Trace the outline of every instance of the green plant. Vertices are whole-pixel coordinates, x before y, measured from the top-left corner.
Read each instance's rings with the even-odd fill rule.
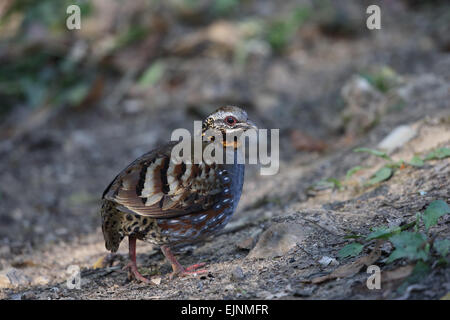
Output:
[[[396,72],[388,66],[383,67],[371,72],[364,72],[360,75],[364,78],[375,88],[384,93],[388,92],[388,91],[399,83],[400,83],[400,78]]]
[[[366,148],[357,148],[352,151],[357,152],[365,152],[380,158],[386,160],[386,162],[383,167],[376,171],[365,184],[366,186],[370,186],[387,180],[391,178],[394,174],[396,170],[403,167],[407,165],[414,167],[422,167],[426,161],[438,159],[443,159],[450,156],[450,149],[445,147],[436,149],[423,158],[416,155],[408,162],[404,160],[395,161],[384,152],[378,150]],[[356,172],[363,169],[361,166],[357,166],[350,169],[347,173],[347,179]]]
[[[363,249],[375,241],[388,241],[393,245],[394,249],[386,260],[386,263],[391,263],[399,259],[405,259],[417,263],[410,277],[404,283],[408,283],[416,282],[431,269],[429,263],[432,259],[432,253],[435,253],[439,258],[439,263],[448,264],[446,258],[450,250],[450,240],[446,239],[437,239],[436,235],[430,234],[430,228],[436,225],[440,217],[450,213],[450,206],[443,200],[435,200],[429,204],[427,208],[421,213],[417,213],[415,220],[402,226],[389,227],[383,226],[373,229],[372,232],[365,236],[352,236],[357,240],[346,245],[338,253],[338,258],[343,258],[357,256],[363,251]],[[404,289],[406,285],[402,285],[399,289],[400,291]],[[419,230],[424,228],[424,232]]]
[[[270,45],[274,51],[282,51],[286,46],[300,26],[310,17],[311,12],[309,7],[299,7],[289,16],[280,18],[270,23],[267,27],[267,40]]]

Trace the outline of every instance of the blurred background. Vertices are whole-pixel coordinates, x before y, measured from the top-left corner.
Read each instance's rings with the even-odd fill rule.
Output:
[[[375,1],[243,0],[137,0],[131,1],[1,0],[0,6],[0,255],[10,257],[43,245],[66,241],[93,232],[100,234],[99,201],[104,188],[125,165],[157,145],[168,141],[172,130],[182,127],[192,129],[192,121],[201,119],[216,108],[227,104],[242,106],[260,128],[280,128],[281,160],[280,174],[311,163],[334,152],[372,141],[370,133],[376,128],[387,134],[394,125],[423,118],[448,109],[448,85],[450,77],[450,3],[446,1],[376,1],[381,9],[381,30],[368,30],[366,8]],[[262,181],[269,181],[275,177],[259,177],[257,168],[249,168],[246,187],[255,197],[243,197],[241,208],[268,202]],[[77,4],[81,9],[81,30],[67,30],[67,6]],[[303,201],[305,186],[277,190],[270,185],[274,193],[279,192],[281,201]],[[324,177],[313,177],[310,183]],[[353,164],[349,163],[336,176]]]

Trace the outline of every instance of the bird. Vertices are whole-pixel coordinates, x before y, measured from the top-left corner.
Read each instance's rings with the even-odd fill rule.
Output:
[[[211,143],[221,143],[220,147],[227,152],[232,152],[234,161],[230,163],[221,161],[202,161],[198,163],[191,161],[174,161],[172,151],[178,141],[172,141],[144,154],[125,167],[112,181],[103,192],[101,208],[102,228],[106,250],[116,253],[122,240],[128,236],[129,250],[129,262],[125,267],[128,271],[128,278],[147,283],[152,283],[138,271],[136,260],[136,239],[158,246],[173,268],[169,278],[205,272],[208,270],[198,270],[206,264],[200,263],[185,268],[178,261],[170,249],[175,245],[196,242],[212,236],[222,229],[229,221],[236,209],[243,189],[245,164],[236,162],[239,148],[236,137],[231,145],[225,140],[215,141],[215,135],[210,135],[211,129],[225,137],[229,132],[237,137],[249,129],[257,130],[257,126],[248,118],[246,111],[236,106],[223,106],[207,116],[202,122],[202,151]]]

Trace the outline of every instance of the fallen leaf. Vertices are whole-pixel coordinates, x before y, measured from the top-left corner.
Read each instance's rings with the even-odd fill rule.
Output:
[[[382,277],[382,281],[386,282],[393,281],[405,278],[409,276],[412,272],[414,268],[414,267],[415,266],[412,264],[404,266],[397,268],[398,269],[383,272]]]
[[[293,146],[296,150],[302,151],[315,152],[320,152],[324,151],[327,147],[326,143],[324,141],[314,138],[311,136],[298,130],[294,130],[291,134],[291,142]]]
[[[104,256],[100,258],[93,264],[92,268],[94,269],[98,269],[106,267],[106,262],[105,264],[106,256]]]
[[[152,279],[150,280],[153,284],[158,285],[161,283],[161,277],[152,277],[154,278],[150,278]]]
[[[372,252],[368,255],[360,258],[348,264],[342,266],[333,271],[331,274],[319,277],[313,278],[310,283],[318,284],[332,279],[348,277],[352,276],[360,272],[363,267],[371,265],[381,257],[381,252],[380,248],[381,242],[378,242],[376,246]]]

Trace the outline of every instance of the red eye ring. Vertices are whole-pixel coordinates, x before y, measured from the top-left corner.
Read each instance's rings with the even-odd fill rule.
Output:
[[[237,119],[235,117],[231,116],[227,116],[225,119],[225,122],[229,125],[235,125],[237,123]]]

